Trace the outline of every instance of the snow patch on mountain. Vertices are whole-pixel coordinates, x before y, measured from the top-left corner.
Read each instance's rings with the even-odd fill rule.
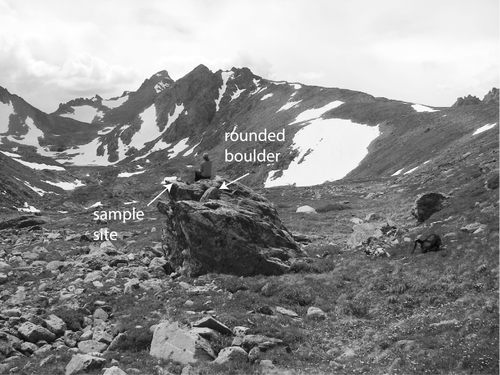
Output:
[[[129,177],[135,175],[141,174],[145,172],[146,171],[140,171],[138,172],[123,172],[119,173],[117,177],[121,178],[124,177]]]
[[[44,182],[51,185],[59,187],[64,190],[71,191],[69,190],[73,190],[78,187],[85,186],[85,184],[81,181],[77,179],[73,182],[60,182],[46,181],[42,181]]]
[[[232,95],[230,101],[231,102],[239,97],[246,89],[239,89],[237,85],[236,86],[236,90]]]
[[[345,103],[341,101],[334,101],[327,104],[320,108],[315,108],[306,110],[299,114],[293,122],[288,125],[290,125],[312,120],[320,118],[324,113],[341,105]]]
[[[14,113],[14,110],[10,103],[10,100],[8,103],[4,103],[0,101],[0,133],[4,133],[8,131],[9,125],[9,119],[10,115]]]
[[[193,153],[195,148],[201,143],[201,141],[195,145],[184,153],[182,156],[187,156]]]
[[[12,159],[32,169],[39,170],[46,170],[63,171],[66,169],[65,168],[57,166],[51,165],[42,164],[30,162],[19,159],[15,158],[17,159]]]
[[[290,101],[288,102],[276,111],[278,112],[290,109],[291,108],[300,103],[303,100],[298,100],[300,101]]]
[[[155,144],[146,154],[135,158],[135,161],[146,158],[147,157],[154,152],[166,149],[168,149],[173,144],[170,144],[162,140],[160,140],[155,143]]]
[[[273,96],[274,94],[272,93],[270,93],[265,95],[259,100],[263,101]]]
[[[47,192],[42,189],[36,187],[31,185],[29,182],[25,181],[23,183],[29,188],[37,193],[38,195],[43,197]]]
[[[177,119],[183,111],[184,109],[184,105],[182,104],[178,105],[176,102],[175,106],[175,110],[174,108],[173,114],[168,113],[168,118],[167,123],[165,127],[164,131],[168,129]]]
[[[297,132],[294,137],[292,147],[299,150],[299,155],[292,161],[287,169],[278,177],[278,170],[270,171],[264,187],[270,187],[294,184],[298,186],[310,186],[320,184],[326,181],[331,181],[343,178],[346,174],[355,169],[368,153],[367,148],[372,141],[380,135],[379,126],[372,127],[356,123],[343,119],[326,119],[316,118]]]
[[[64,159],[60,157],[55,160],[63,164],[67,163],[75,165],[89,165],[106,166],[114,163],[108,162],[108,156],[105,152],[103,155],[98,155],[96,154],[98,147],[102,144],[101,139],[97,138],[86,144],[79,146],[67,151],[66,155],[69,159]]]
[[[158,137],[162,134],[157,124],[157,117],[156,108],[154,104],[153,104],[142,112],[139,116],[142,122],[140,129],[133,136],[128,146],[130,147],[134,147],[138,150],[142,149],[146,143]]]
[[[497,123],[492,123],[494,124],[487,124],[477,129],[473,134],[473,136],[481,133],[490,129],[491,129],[497,125]]]
[[[2,153],[7,156],[11,157],[12,158],[21,158],[21,156],[17,154],[5,151],[0,151]]]
[[[216,111],[218,111],[220,102],[222,100],[223,96],[227,89],[227,84],[228,80],[234,76],[234,72],[230,71],[226,71],[221,73],[221,74],[223,81],[221,88],[219,90],[219,95],[218,99],[215,100],[216,106]]]
[[[118,107],[125,103],[128,99],[129,98],[128,94],[126,94],[121,97],[117,98],[113,98],[105,100],[102,101],[102,105],[103,105],[111,109],[117,108]]]
[[[391,175],[392,176],[397,176],[401,174],[401,172],[405,169],[403,168],[400,169]]]
[[[170,87],[170,84],[165,82],[159,81],[154,87],[156,93],[159,93],[169,87]]]
[[[100,135],[105,135],[111,132],[114,128],[115,127],[107,127],[101,130],[96,134]]]
[[[418,104],[413,104],[412,107],[415,111],[420,112],[434,112],[439,111],[434,109],[425,106]]]
[[[187,137],[185,138],[180,140],[171,150],[172,154],[169,153],[169,158],[173,158],[183,151],[188,147],[189,147],[187,143],[189,139],[189,137]]]
[[[101,112],[93,106],[85,105],[81,105],[83,106],[72,107],[74,113],[65,113],[60,115],[60,116],[72,118],[78,121],[89,123],[93,121],[96,116],[101,118]]]

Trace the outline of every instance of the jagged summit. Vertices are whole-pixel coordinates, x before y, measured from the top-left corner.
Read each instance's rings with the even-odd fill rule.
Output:
[[[492,88],[484,97],[482,101],[476,96],[469,95],[465,97],[459,97],[456,102],[451,107],[456,107],[472,105],[485,104],[494,104],[498,105],[499,101],[499,92],[498,88]]]
[[[499,89],[497,88],[492,88],[484,97],[482,102],[485,104],[496,103],[498,106],[499,100]]]
[[[161,70],[145,80],[136,91],[125,91],[121,96],[105,99],[97,94],[91,98],[78,98],[62,104],[52,115],[41,114],[8,93],[0,90],[0,114],[6,113],[0,144],[9,149],[28,146],[37,154],[51,157],[59,163],[72,165],[133,166],[188,165],[196,164],[197,154],[210,152],[219,173],[234,176],[251,173],[248,183],[269,186],[288,184],[312,185],[345,177],[389,176],[399,171],[405,172],[437,156],[446,146],[487,125],[495,127],[498,122],[498,112],[491,106],[464,106],[471,109],[470,117],[463,116],[464,110],[457,111],[452,108],[437,108],[385,98],[378,98],[366,93],[340,88],[329,88],[267,79],[256,75],[246,67],[212,71],[203,64],[174,82],[166,70]],[[279,141],[271,139],[245,141],[227,134],[234,132],[240,134],[279,133],[285,131],[286,135]],[[461,100],[487,103],[498,101],[498,89],[494,89],[481,100],[470,97]],[[421,151],[419,147],[407,147],[416,140],[430,150]],[[323,169],[326,160],[330,161],[327,173]],[[179,167],[184,173],[189,173],[186,167]]]

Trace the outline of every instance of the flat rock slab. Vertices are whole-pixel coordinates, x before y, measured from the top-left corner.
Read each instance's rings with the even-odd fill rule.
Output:
[[[101,353],[105,351],[108,346],[107,344],[93,340],[85,340],[87,341],[82,341],[78,343],[78,349],[82,352],[87,354],[90,353],[97,352]]]
[[[212,317],[205,317],[193,323],[193,327],[203,327],[210,328],[223,334],[229,335],[233,334],[230,328]]]
[[[170,360],[179,362],[185,365],[191,363],[195,363],[199,361],[212,361],[216,356],[208,341],[196,334],[182,329],[177,322],[160,322],[157,326],[154,332],[150,352],[151,355],[157,358]]]

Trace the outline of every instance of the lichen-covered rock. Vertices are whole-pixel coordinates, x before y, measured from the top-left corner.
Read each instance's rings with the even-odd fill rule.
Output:
[[[230,185],[234,190],[222,191],[220,199],[207,201],[203,203],[193,200],[170,201],[166,203],[160,201],[157,206],[158,210],[167,216],[166,225],[162,233],[163,244],[167,250],[167,258],[172,266],[193,277],[212,272],[233,274],[243,276],[250,276],[258,274],[269,275],[281,275],[289,269],[289,259],[297,257],[301,257],[306,255],[282,223],[273,204],[241,184],[234,183]],[[176,188],[177,196],[181,196],[181,188]]]

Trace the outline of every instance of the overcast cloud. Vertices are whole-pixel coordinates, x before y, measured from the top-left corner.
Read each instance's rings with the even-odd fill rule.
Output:
[[[471,94],[482,98],[493,87],[499,87],[499,0],[348,0],[190,0],[182,1],[92,0],[84,2],[57,0],[0,0],[0,85],[42,110],[54,112],[59,104],[77,97],[90,97],[97,93],[105,98],[121,95],[124,90],[136,90],[144,80],[160,70],[167,70],[175,81],[201,63],[214,71],[246,66],[264,78],[362,91],[374,95],[434,106],[449,106],[460,96]]]

